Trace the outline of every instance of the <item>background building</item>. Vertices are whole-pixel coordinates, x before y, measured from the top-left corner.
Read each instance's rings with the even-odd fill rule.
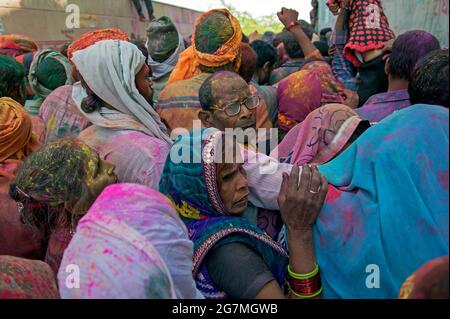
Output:
[[[140,22],[135,8],[131,0],[0,0],[0,33],[13,33],[26,35],[32,38],[42,47],[51,47],[56,48],[67,41],[73,40],[82,34],[93,29],[117,27],[129,34],[133,38],[145,38],[147,22]],[[158,17],[164,15],[168,16],[174,21],[183,37],[191,34],[195,20],[202,12],[161,3],[153,1],[154,15]],[[77,5],[80,10],[80,28],[68,28],[66,22],[72,12],[66,13],[69,4]],[[145,16],[148,17],[147,11],[144,4],[142,3]]]

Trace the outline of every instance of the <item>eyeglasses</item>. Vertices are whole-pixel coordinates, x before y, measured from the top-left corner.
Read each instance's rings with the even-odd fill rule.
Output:
[[[258,95],[252,95],[241,102],[241,101],[233,102],[229,104],[228,104],[223,108],[213,107],[209,108],[213,110],[224,111],[228,116],[232,117],[238,115],[241,111],[241,106],[244,105],[247,109],[251,110],[257,108],[260,104],[260,96]]]

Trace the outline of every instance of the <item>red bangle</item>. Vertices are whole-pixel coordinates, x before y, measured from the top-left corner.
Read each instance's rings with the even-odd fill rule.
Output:
[[[304,295],[311,295],[315,293],[320,290],[322,286],[321,283],[320,273],[317,274],[317,275],[312,278],[308,279],[296,279],[288,275],[288,281],[290,286],[293,291],[299,294]]]
[[[290,22],[286,28],[288,32],[289,31],[290,32],[293,27],[300,25],[298,21],[293,21],[291,22]]]

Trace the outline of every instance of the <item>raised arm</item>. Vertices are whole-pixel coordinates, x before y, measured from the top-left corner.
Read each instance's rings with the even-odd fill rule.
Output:
[[[283,7],[280,12],[276,13],[280,21],[285,27],[288,31],[292,33],[299,44],[306,58],[307,57],[321,57],[321,56],[317,49],[308,37],[303,31],[298,21],[298,17],[299,13],[295,10],[289,9]]]

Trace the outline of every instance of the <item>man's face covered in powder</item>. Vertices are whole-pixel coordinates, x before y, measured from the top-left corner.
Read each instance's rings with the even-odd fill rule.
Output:
[[[245,129],[249,128],[256,129],[256,108],[250,109],[245,106],[253,98],[248,84],[239,75],[232,76],[226,74],[215,78],[212,83],[212,94],[216,104],[212,106],[221,110],[214,110],[211,116],[211,124],[215,127],[223,131],[227,128],[240,128]],[[238,113],[233,115],[229,112],[235,111]],[[238,106],[240,102],[240,112]]]

